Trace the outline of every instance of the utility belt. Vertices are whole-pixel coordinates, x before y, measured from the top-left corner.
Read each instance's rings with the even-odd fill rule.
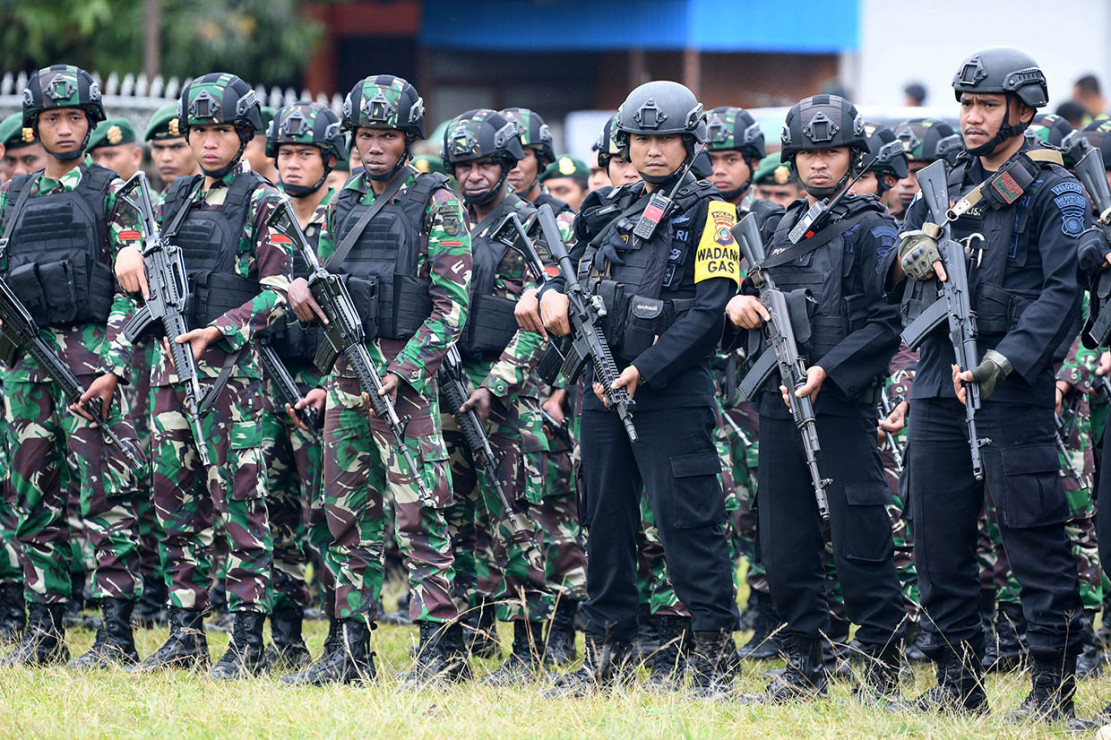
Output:
[[[40,327],[51,326],[59,327],[85,323],[106,323],[114,298],[114,279],[111,267],[99,261],[80,258],[66,258],[44,263],[33,262],[19,266],[8,273],[7,283]]]
[[[431,280],[405,275],[394,274],[385,276],[367,277],[351,275],[346,278],[346,286],[358,313],[362,320],[367,340],[382,338],[387,339],[408,339],[414,335],[432,313]]]

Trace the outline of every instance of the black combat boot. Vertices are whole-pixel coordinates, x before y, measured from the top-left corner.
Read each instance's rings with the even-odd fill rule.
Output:
[[[466,649],[470,657],[487,659],[501,657],[501,648],[497,633],[496,609],[494,605],[484,602],[476,609],[470,610],[462,621],[462,627]]]
[[[637,634],[632,644],[635,656],[646,665],[651,666],[651,657],[660,649],[661,643],[659,632],[659,617],[652,613],[648,605],[640,605],[638,612],[638,625]]]
[[[823,660],[823,642],[816,638],[805,638],[794,635],[786,634],[781,639],[786,667],[782,673],[772,678],[763,694],[742,696],[742,703],[758,703],[775,704],[798,700],[809,700],[827,697],[827,672]]]
[[[907,631],[904,641],[904,653],[907,660],[912,663],[922,663],[931,662],[925,652],[928,642],[928,637],[926,631],[922,629],[918,622],[910,622]]]
[[[660,647],[652,657],[652,668],[647,682],[649,687],[662,690],[675,691],[680,690],[690,650],[691,633],[690,626],[690,618],[661,616],[656,618],[656,626]]]
[[[22,583],[6,583],[0,585],[0,644],[18,641],[22,635],[26,622],[26,615]]]
[[[321,659],[301,671],[283,676],[281,683],[288,685],[298,685],[321,686],[334,683],[373,682],[376,678],[374,655],[370,650],[370,636],[373,626],[361,616],[352,619],[333,620]]]
[[[204,612],[197,610],[187,610],[171,606],[168,610],[170,629],[169,637],[162,647],[140,663],[129,668],[132,672],[145,672],[169,669],[190,669],[200,671],[207,671],[210,664],[210,656],[204,629]]]
[[[960,651],[959,655],[947,647],[937,660],[937,685],[903,705],[905,709],[915,712],[939,712],[981,715],[990,712],[983,681],[983,666],[979,655],[968,643],[961,643],[957,646]]]
[[[69,660],[69,652],[65,640],[64,614],[67,607],[66,603],[54,604],[45,604],[31,603],[28,608],[28,623],[21,641],[15,650],[0,658],[0,667],[26,666],[39,667],[64,663]]]
[[[135,605],[132,615],[133,623],[140,628],[149,629],[159,626],[165,626],[168,622],[167,609],[166,605],[168,596],[164,580],[160,578],[149,577],[144,579],[142,593]]]
[[[97,630],[94,644],[87,652],[69,662],[69,668],[78,670],[102,669],[114,666],[129,666],[139,662],[133,635],[131,619],[136,602],[131,600],[116,598],[102,599],[102,621]]]
[[[513,622],[514,636],[510,653],[504,664],[481,680],[483,684],[492,686],[505,687],[535,683],[545,673],[543,623],[521,620]]]
[[[419,621],[419,643],[414,658],[414,666],[402,678],[406,688],[417,688],[427,685],[459,682],[472,679],[472,675],[465,648],[462,625],[457,622],[447,625],[437,622]]]
[[[750,597],[750,602],[753,606],[754,611],[753,620],[753,635],[738,651],[739,657],[744,660],[757,660],[764,661],[777,659],[781,653],[782,647],[777,631],[781,625],[781,621],[775,610],[769,595],[758,591],[752,591]]]
[[[994,641],[989,636],[988,647],[985,652],[984,663],[985,672],[998,673],[1024,669],[1028,664],[1028,657],[1025,644],[1026,621],[1020,604],[1012,602],[999,602],[994,623]]]
[[[577,655],[575,640],[575,619],[579,606],[579,602],[563,597],[556,606],[548,633],[546,658],[552,664],[558,666],[565,666],[571,664],[576,659]]]
[[[1074,701],[1077,659],[1075,655],[1061,653],[1047,661],[1035,659],[1032,666],[1032,689],[1020,706],[1009,714],[1007,720],[1013,722],[1038,722],[1047,723],[1075,719]]]
[[[70,599],[65,605],[62,624],[65,629],[71,629],[82,623],[83,619],[82,611],[85,605],[85,596],[84,592],[85,580],[85,574],[83,570],[78,572],[71,572],[71,584]]]
[[[859,651],[854,653],[862,659],[859,665],[861,681],[853,690],[854,696],[862,701],[889,704],[899,701],[899,686],[902,652],[901,642],[893,639],[891,643],[881,646],[861,644]]]
[[[234,623],[228,647],[225,653],[217,662],[210,673],[211,677],[216,679],[235,680],[261,676],[267,671],[266,657],[263,630],[266,614],[252,611],[236,611],[234,615]]]
[[[1077,658],[1076,677],[1081,680],[1101,677],[1103,673],[1104,652],[1102,643],[1097,635],[1093,626],[1097,614],[1095,610],[1086,610],[1082,631],[1082,637],[1083,645],[1081,654]]]
[[[270,615],[271,627],[271,642],[266,651],[266,662],[273,672],[280,673],[295,672],[312,664],[311,655],[302,637],[303,609],[299,606],[285,606],[273,610]]]
[[[689,663],[689,669],[692,677],[691,692],[699,698],[722,700],[731,697],[734,689],[733,680],[739,667],[739,660],[731,631],[693,631],[693,646]]]
[[[602,689],[620,686],[630,681],[633,668],[633,647],[631,642],[614,640],[606,641],[601,637],[587,633],[585,636],[583,665],[579,670],[562,675],[557,678],[553,687],[545,692],[545,698],[564,698],[581,697],[595,693]]]

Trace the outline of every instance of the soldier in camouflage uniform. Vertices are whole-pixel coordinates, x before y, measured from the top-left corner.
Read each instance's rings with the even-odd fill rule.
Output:
[[[272,583],[276,599],[271,615],[272,642],[267,652],[272,671],[293,671],[306,667],[312,659],[302,637],[303,613],[311,598],[305,579],[306,561],[305,536],[324,562],[331,540],[325,515],[321,479],[321,448],[314,438],[319,430],[307,428],[280,396],[272,380],[264,377],[263,453],[267,476],[267,502],[274,545]],[[281,190],[291,198],[292,207],[307,238],[317,243],[325,223],[327,208],[335,193],[325,185],[334,164],[347,155],[339,116],[324,105],[303,101],[280,109],[268,131],[267,156],[276,159]],[[325,398],[320,371],[311,363],[324,337],[319,327],[303,328],[291,312],[257,341],[267,343],[286,368],[303,395],[312,395],[297,402],[301,408],[310,407],[322,412]],[[318,575],[323,585],[325,611],[333,620],[335,584],[331,568],[324,567]],[[301,254],[293,254],[294,277],[307,277],[307,266]]]
[[[112,281],[110,264],[119,249],[140,239],[133,212],[117,200],[122,181],[83,154],[92,130],[104,116],[99,90],[90,75],[74,66],[52,65],[33,74],[24,93],[23,124],[37,134],[48,157],[43,172],[16,177],[0,188],[0,234],[6,243],[1,268],[5,279],[39,324],[41,335],[87,390],[79,404],[68,405],[58,386],[30,356],[17,357],[2,375],[6,399],[7,442],[11,453],[11,492],[18,518],[15,533],[20,553],[29,623],[21,644],[1,661],[5,665],[44,665],[68,659],[61,617],[71,593],[69,533],[65,517],[67,456],[78,466],[81,510],[94,553],[93,597],[101,600],[104,618],[93,648],[70,664],[83,669],[137,660],[129,617],[140,591],[133,497],[134,475],[119,449],[105,444],[83,403],[94,397],[102,401],[107,421],[127,444],[135,444],[135,431],[126,420],[126,403],[116,393],[119,382],[127,380],[131,349],[121,337],[130,304]],[[57,293],[58,282],[71,284],[71,294]]]
[[[478,108],[454,118],[444,133],[443,156],[459,183],[470,228],[475,267],[471,285],[471,313],[460,344],[464,370],[474,390],[463,409],[474,409],[487,428],[491,444],[499,457],[498,474],[511,510],[507,511],[485,471],[476,465],[448,409],[444,409],[445,437],[451,455],[455,503],[449,513],[457,553],[469,547],[471,531],[479,542],[487,535],[493,544],[495,571],[485,585],[460,566],[460,594],[473,609],[485,601],[496,603],[498,620],[514,623],[514,637],[508,661],[486,679],[497,686],[533,679],[542,666],[543,624],[551,615],[554,599],[546,583],[539,528],[525,515],[529,504],[539,504],[543,493],[540,465],[548,448],[539,407],[539,382],[534,372],[542,340],[537,332],[519,331],[513,315],[518,300],[533,280],[521,256],[491,238],[506,217],[514,213],[524,222],[535,210],[506,184],[509,174],[525,156],[519,137],[520,128],[495,111]]]
[[[410,617],[420,625],[420,643],[408,681],[414,684],[443,679],[460,680],[469,676],[452,588],[455,576],[454,559],[444,509],[451,501],[450,472],[440,422],[436,376],[441,360],[461,332],[467,313],[471,252],[460,206],[443,175],[417,173],[408,163],[413,141],[424,136],[424,104],[413,86],[399,77],[380,75],[360,79],[344,101],[343,127],[353,132],[353,148],[365,169],[361,175],[349,181],[329,206],[326,229],[317,249],[326,269],[348,274],[347,284],[367,332],[367,349],[383,380],[383,393],[393,397],[399,416],[409,418],[405,443],[420,469],[414,472],[394,449],[386,422],[368,414],[360,381],[342,357],[324,381],[327,396],[324,417],[324,490],[327,525],[334,539],[328,550],[336,579],[334,615],[340,622],[334,648],[306,670],[285,677],[282,682],[315,685],[371,679],[376,675],[368,638],[381,603],[386,496],[392,497],[396,536],[409,571]],[[314,321],[322,315],[303,280],[297,279],[290,295],[296,315],[304,321]],[[415,477],[420,474],[431,498],[422,496]]]
[[[154,504],[164,533],[163,548],[170,590],[169,611],[171,630],[167,643],[140,665],[140,671],[174,667],[207,668],[209,656],[202,620],[208,605],[215,516],[222,522],[228,555],[226,589],[234,623],[229,648],[210,672],[214,679],[234,679],[261,674],[266,668],[262,629],[271,605],[270,589],[272,548],[262,456],[262,401],[260,361],[252,340],[284,314],[291,269],[288,241],[266,224],[281,196],[275,188],[249,169],[242,158],[244,148],[261,125],[258,101],[250,87],[234,74],[213,73],[198,78],[182,90],[178,118],[204,174],[176,180],[165,198],[163,216],[165,237],[182,250],[191,292],[187,333],[159,342],[151,379],[154,390],[151,430],[154,459]],[[169,341],[190,346],[204,387],[199,430],[194,430],[187,417],[186,386],[179,381],[167,350]],[[146,279],[142,257],[137,250],[124,250],[115,267],[124,289],[142,293]],[[203,464],[196,445],[204,443],[211,464]]]

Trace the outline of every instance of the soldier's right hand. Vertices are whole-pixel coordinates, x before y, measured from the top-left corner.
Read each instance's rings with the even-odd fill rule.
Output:
[[[125,292],[132,293],[140,292],[144,299],[149,299],[149,291],[142,254],[136,247],[125,247],[118,252],[115,264],[115,275],[121,287]]]
[[[758,329],[771,318],[769,313],[757,297],[746,295],[735,295],[728,303],[726,309],[727,317],[734,326],[744,329]]]
[[[941,258],[938,242],[923,230],[911,230],[902,234],[898,247],[899,264],[904,274],[911,279],[921,281],[931,279],[936,275],[941,282],[945,282],[947,278]]]
[[[1111,375],[1111,351],[1104,351],[1100,356],[1095,373],[1102,376]]]
[[[286,404],[286,410],[290,417],[297,427],[308,432],[310,428],[305,424],[297,414],[297,412],[308,407],[314,408],[316,410],[318,417],[323,415],[325,406],[326,392],[321,388],[314,388],[307,392],[304,397],[293,406]]]
[[[540,300],[540,315],[543,325],[548,331],[558,336],[567,336],[571,330],[569,318],[569,301],[566,295],[554,289],[545,291]]]
[[[540,318],[539,303],[537,296],[537,288],[529,287],[523,293],[516,303],[514,312],[518,325],[521,330],[534,332],[540,334],[542,338],[547,339],[547,334]]]
[[[306,323],[314,323],[318,321],[323,324],[329,324],[327,317],[315,300],[305,278],[297,278],[291,284],[287,292],[288,300],[293,311],[297,318]]]

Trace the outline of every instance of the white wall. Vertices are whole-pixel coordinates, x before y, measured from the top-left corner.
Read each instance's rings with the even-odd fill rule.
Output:
[[[1103,95],[1111,101],[1111,0],[932,0],[908,4],[897,0],[860,0],[860,58],[841,67],[858,78],[849,82],[857,104],[894,106],[903,102],[903,86],[912,81],[922,81],[928,92],[927,105],[953,105],[954,116],[957,111],[950,83],[960,63],[975,50],[989,46],[1015,46],[1033,56],[1047,76],[1050,100],[1048,112],[1070,97],[1073,80],[1088,72],[1098,75]]]

